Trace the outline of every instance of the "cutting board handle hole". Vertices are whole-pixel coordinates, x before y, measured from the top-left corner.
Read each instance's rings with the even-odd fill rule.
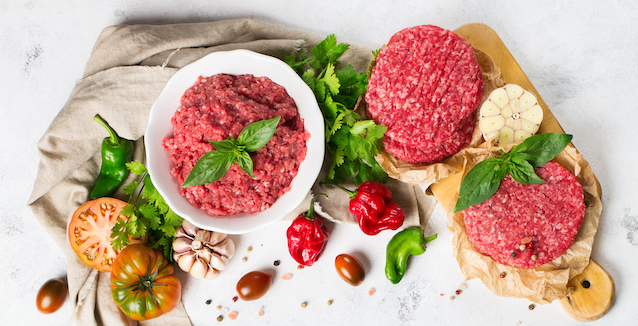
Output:
[[[583,280],[581,283],[582,286],[586,289],[590,288],[591,284],[588,280]]]

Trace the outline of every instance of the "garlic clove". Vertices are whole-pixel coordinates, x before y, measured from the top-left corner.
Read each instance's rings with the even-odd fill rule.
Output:
[[[208,241],[210,231],[198,229],[195,233],[195,239],[198,240],[203,243],[207,243]]]
[[[210,232],[209,238],[207,240],[212,246],[213,244],[213,246],[218,244],[225,239],[226,239],[227,235],[225,233],[215,232]]]
[[[191,246],[192,242],[189,238],[178,237],[173,243],[173,250],[177,253],[182,253],[191,250]]]
[[[220,256],[219,254],[214,253],[210,255],[210,259],[209,264],[211,266],[215,269],[220,270],[220,271],[226,269],[228,262],[228,258],[224,256]]]
[[[520,108],[521,112],[526,110],[532,107],[538,103],[536,98],[532,93],[525,91],[521,96],[519,99],[520,103]]]
[[[180,256],[177,260],[178,265],[182,270],[186,272],[190,272],[192,266],[196,259],[195,257],[195,253],[191,251],[184,254]]]
[[[502,109],[509,102],[509,98],[507,93],[505,89],[503,88],[499,88],[495,90],[489,95],[489,100],[494,103],[498,107]]]
[[[204,278],[204,277],[209,269],[207,264],[203,261],[200,259],[196,259],[193,264],[191,268],[190,273],[193,277],[198,278]]]
[[[187,237],[191,237],[189,236],[188,236],[184,229],[181,226],[177,228],[176,232],[175,237],[180,238]]]
[[[235,252],[235,247],[234,243],[231,239],[227,238],[215,247],[215,252],[219,253],[220,254],[229,258],[229,259],[233,257]]]
[[[186,233],[190,236],[195,236],[196,233],[199,229],[194,225],[186,220],[183,220],[182,225],[182,226]]]
[[[524,91],[519,85],[514,84],[510,84],[504,87],[508,95],[509,100],[517,99],[521,96]]]

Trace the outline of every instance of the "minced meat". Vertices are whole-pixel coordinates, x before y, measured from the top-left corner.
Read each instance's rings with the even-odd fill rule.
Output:
[[[163,140],[163,146],[170,155],[172,164],[171,175],[177,178],[179,185],[179,193],[195,206],[213,216],[228,215],[242,212],[257,213],[271,206],[280,196],[289,191],[291,182],[297,174],[300,163],[304,160],[307,152],[306,142],[310,136],[304,129],[303,121],[300,117],[295,103],[284,88],[266,77],[255,77],[251,75],[238,75],[219,74],[209,77],[199,77],[193,86],[186,91],[181,100],[181,105],[171,120],[174,130],[174,136]],[[214,182],[185,188],[181,186],[198,160],[213,148],[209,141],[221,141],[231,136],[236,139],[240,132],[249,124],[262,120],[272,119],[277,116],[282,116],[272,138],[264,147],[250,154],[253,161],[253,178],[233,163],[228,172],[220,179]]]
[[[541,184],[522,184],[517,182],[509,175],[503,179],[496,193],[486,201],[462,211],[467,235],[474,247],[483,254],[491,257],[497,262],[517,267],[533,268],[544,264],[557,258],[572,245],[584,218],[585,210],[583,187],[569,171],[554,161],[551,161],[535,169],[537,175],[547,183]]]
[[[424,25],[404,29],[393,35],[386,46],[381,49],[370,77],[365,99],[368,106],[368,111],[375,121],[388,127],[385,134],[384,147],[386,151],[398,159],[412,163],[430,163],[439,161],[454,154],[469,144],[475,125],[475,112],[483,95],[482,73],[471,44],[452,32],[433,25]]]

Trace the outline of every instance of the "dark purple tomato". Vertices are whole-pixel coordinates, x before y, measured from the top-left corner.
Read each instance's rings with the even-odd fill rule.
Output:
[[[37,293],[36,304],[39,311],[44,314],[50,314],[60,309],[63,305],[66,299],[68,292],[68,288],[66,282],[58,278],[53,278],[44,283],[44,284]]]
[[[240,298],[245,301],[249,301],[256,300],[262,297],[269,289],[271,285],[272,281],[272,276],[266,272],[260,271],[253,271],[245,275],[239,280],[237,284],[236,289]]]
[[[345,281],[349,284],[353,286],[357,286],[361,284],[365,277],[365,272],[360,262],[354,257],[350,255],[346,254],[340,254],[335,259],[335,265],[338,275]]]

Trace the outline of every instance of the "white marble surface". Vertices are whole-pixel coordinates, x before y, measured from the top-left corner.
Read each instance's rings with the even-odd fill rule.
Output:
[[[193,1],[141,0],[85,1],[74,0],[1,0],[0,11],[0,97],[2,141],[0,171],[2,222],[0,245],[3,258],[0,268],[4,294],[0,300],[0,319],[4,325],[67,325],[71,311],[71,301],[53,315],[40,315],[35,308],[35,295],[41,284],[49,278],[66,276],[66,258],[26,207],[38,166],[36,144],[65,102],[81,74],[100,30],[113,24],[194,22],[243,17],[254,18],[325,35],[335,33],[340,40],[378,48],[399,29],[421,24],[434,24],[451,30],[469,22],[483,22],[495,29],[567,132],[574,135],[573,143],[585,155],[602,185],[604,208],[592,255],[615,279],[617,300],[608,315],[590,325],[635,325],[638,318],[638,290],[635,279],[638,268],[638,148],[636,144],[638,52],[637,3],[630,1],[553,1],[519,2],[439,0],[423,1],[325,1],[201,0]],[[451,238],[442,209],[436,207],[427,230],[440,235],[424,255],[412,260],[408,273],[400,285],[391,285],[383,276],[384,250],[391,233],[367,238],[353,225],[331,225],[332,237],[321,260],[313,268],[298,270],[286,251],[284,222],[238,238],[238,253],[227,271],[215,282],[197,282],[181,273],[184,283],[183,300],[195,326],[216,324],[217,304],[240,312],[237,320],[224,319],[223,323],[289,325],[359,324],[378,325],[530,325],[583,325],[567,315],[557,301],[528,311],[528,300],[495,297],[479,280],[465,281],[451,251]],[[275,272],[275,281],[267,296],[256,302],[232,302],[235,283],[244,272],[265,268]],[[337,278],[332,259],[341,252],[353,252],[364,258],[368,278],[360,287],[352,288]],[[448,298],[463,281],[469,287],[452,302]],[[295,274],[290,282],[279,279],[285,273]],[[283,262],[278,268],[271,265],[276,258]],[[370,288],[376,289],[374,296],[367,295]],[[266,315],[257,316],[262,305]],[[248,245],[255,249],[246,254]],[[308,308],[299,307],[305,300]]]

